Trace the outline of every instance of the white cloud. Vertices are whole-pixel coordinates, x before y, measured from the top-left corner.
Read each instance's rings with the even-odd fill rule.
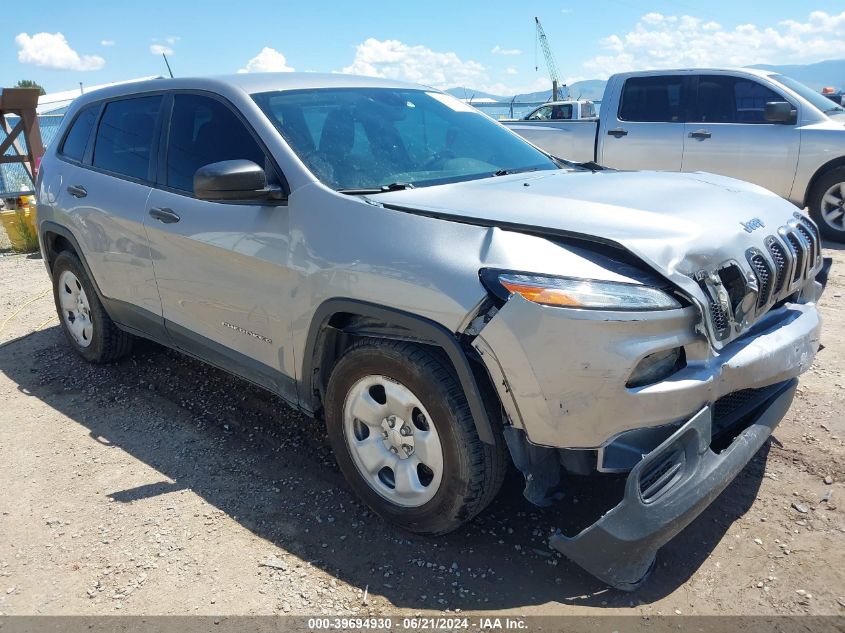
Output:
[[[270,47],[264,47],[257,55],[248,61],[245,67],[238,70],[239,73],[258,72],[290,72],[295,71],[293,67],[288,66],[286,58],[282,53]]]
[[[787,60],[791,63],[804,63],[836,58],[845,55],[845,40],[841,35],[845,27],[845,11],[837,15],[830,15],[823,11],[812,11],[805,22],[785,20],[774,26],[760,26],[753,24],[742,24],[729,29],[716,22],[686,15],[669,16],[654,12],[644,14],[632,30],[623,34],[612,34],[602,39],[600,44],[607,50],[606,54],[596,56],[584,63],[584,69],[591,74],[605,78],[611,74],[628,70],[657,68],[719,66],[742,66],[759,63],[775,63]]]
[[[174,56],[174,51],[172,47],[160,44],[152,44],[149,48],[151,54],[156,55],[163,55]]]
[[[483,64],[471,60],[463,61],[453,52],[438,52],[421,45],[409,45],[397,40],[378,40],[374,38],[369,38],[356,47],[355,57],[351,65],[343,68],[342,73],[373,76],[421,83],[438,87],[446,87],[458,85],[471,85],[478,87],[481,82],[489,81]]]
[[[522,51],[519,49],[509,49],[503,48],[497,45],[491,50],[491,54],[497,55],[510,56],[517,56],[522,54]]]
[[[81,55],[71,48],[63,34],[59,32],[55,33],[40,32],[31,36],[24,32],[16,36],[15,41],[18,47],[18,59],[21,63],[56,69],[86,71],[102,69],[105,64],[104,58],[96,55]]]
[[[506,75],[515,75],[519,74],[517,69],[513,67],[508,67],[504,71]]]
[[[106,39],[102,40],[101,39],[100,45],[106,47],[110,47],[115,45],[115,40]]]

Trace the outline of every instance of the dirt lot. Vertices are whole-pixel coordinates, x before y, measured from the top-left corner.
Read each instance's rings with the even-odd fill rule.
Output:
[[[547,548],[547,536],[570,520],[561,508],[541,511],[522,500],[519,477],[511,476],[492,507],[465,529],[434,541],[399,533],[368,512],[347,489],[333,461],[321,425],[295,413],[271,395],[209,367],[152,344],[141,344],[132,358],[110,366],[89,366],[69,351],[57,324],[43,262],[37,257],[7,254],[0,255],[0,490],[0,614],[406,614],[461,610],[519,614],[845,614],[845,343],[845,250],[828,250],[837,262],[822,305],[826,322],[822,350],[774,437],[716,502],[660,553],[653,579],[634,595],[610,590]]]

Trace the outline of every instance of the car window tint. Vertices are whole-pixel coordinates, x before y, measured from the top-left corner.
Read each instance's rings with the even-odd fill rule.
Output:
[[[696,122],[725,123],[749,123],[753,124],[766,123],[764,113],[766,103],[774,101],[783,101],[784,98],[765,86],[750,79],[718,75],[710,76],[705,75],[699,78],[698,93],[696,103]]]
[[[140,179],[147,179],[156,119],[162,99],[161,95],[156,95],[115,101],[107,104],[98,127],[92,164],[97,167],[119,174]]]
[[[266,168],[264,153],[251,133],[229,107],[217,100],[206,96],[190,94],[175,94],[169,134],[166,181],[168,186],[185,191],[193,192],[193,177],[198,169],[209,164],[227,160],[244,159],[254,162],[262,168]]]
[[[572,104],[565,104],[559,105],[552,106],[551,110],[551,114],[550,118],[553,120],[567,120],[572,119],[572,112],[573,108]]]
[[[619,114],[620,120],[636,122],[682,122],[681,109],[681,102],[683,78],[678,76],[654,76],[650,77],[636,77],[626,80],[623,90]]]
[[[78,161],[82,160],[93,128],[95,124],[99,106],[90,106],[81,111],[74,121],[65,139],[61,149],[61,153],[68,158]]]

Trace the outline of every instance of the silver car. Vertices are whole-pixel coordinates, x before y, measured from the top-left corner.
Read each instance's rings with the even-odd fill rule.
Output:
[[[433,535],[449,532],[477,515],[494,499],[511,462],[526,476],[525,496],[538,505],[557,503],[565,513],[573,475],[625,481],[600,518],[576,535],[555,534],[551,545],[610,585],[633,590],[648,576],[657,550],[704,509],[759,449],[790,406],[798,375],[808,368],[820,343],[817,304],[826,270],[816,226],[787,202],[758,187],[720,176],[616,171],[554,159],[460,101],[433,89],[384,80],[340,75],[268,74],[209,79],[156,80],[118,86],[79,97],[68,112],[62,131],[44,158],[37,182],[39,239],[69,346],[90,362],[113,362],[128,353],[136,335],[168,345],[263,386],[306,414],[323,418],[339,465],[353,490],[380,515],[409,531]]]

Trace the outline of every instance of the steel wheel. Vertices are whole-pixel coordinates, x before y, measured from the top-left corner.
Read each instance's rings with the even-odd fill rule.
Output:
[[[431,500],[440,488],[444,466],[443,450],[437,430],[419,399],[404,385],[385,376],[367,375],[353,384],[345,399],[343,413],[343,433],[355,466],[371,488],[388,501],[404,507],[419,507]]]
[[[836,183],[827,190],[822,197],[821,206],[821,215],[824,221],[832,228],[838,231],[845,231],[845,182],[840,183]]]
[[[65,270],[60,275],[58,284],[59,300],[62,318],[67,330],[78,346],[86,348],[91,344],[93,333],[93,324],[91,318],[89,302],[82,284],[76,275],[69,270]]]

